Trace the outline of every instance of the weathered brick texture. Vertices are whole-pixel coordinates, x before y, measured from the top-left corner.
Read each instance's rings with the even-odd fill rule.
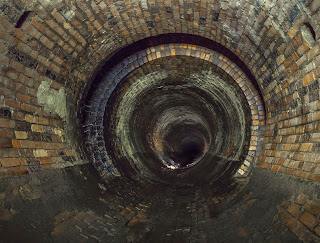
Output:
[[[120,48],[147,37],[170,33],[186,33],[208,38],[226,47],[239,57],[252,73],[262,94],[264,104],[266,120],[261,156],[249,162],[270,170],[316,181],[320,181],[320,131],[319,78],[320,74],[319,19],[319,5],[317,0],[299,1],[162,1],[74,1],[42,1],[1,1],[0,6],[0,122],[1,172],[28,169],[28,159],[46,158],[41,163],[53,168],[72,165],[77,162],[70,151],[71,141],[67,141],[62,133],[56,134],[55,129],[63,130],[66,125],[58,115],[48,112],[38,103],[37,96],[38,87],[43,80],[49,82],[52,89],[59,90],[62,86],[74,94],[74,99],[79,100],[86,84],[100,63],[112,53]],[[165,50],[150,50],[143,63],[151,62],[165,54]],[[313,28],[315,39],[307,40],[304,25],[308,22]],[[32,11],[20,28],[15,27],[19,19],[25,11]],[[253,125],[261,124],[257,117],[259,110],[252,110]],[[171,46],[169,56],[180,55],[177,48]],[[250,142],[250,150],[254,150],[257,139],[253,136]],[[227,64],[221,68],[229,73],[233,70],[228,68],[229,60],[223,60]],[[209,57],[200,56],[204,53],[199,52],[199,58],[211,61]],[[253,100],[255,95],[245,94]]]

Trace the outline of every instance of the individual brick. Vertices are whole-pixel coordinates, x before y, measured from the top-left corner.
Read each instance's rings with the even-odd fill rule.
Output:
[[[39,160],[40,160],[40,164],[49,164],[53,163],[53,160],[49,157],[40,157]]]
[[[320,204],[317,203],[312,201],[306,201],[308,202],[304,205],[304,209],[308,211],[313,214],[313,215],[318,216],[320,215]]]
[[[300,215],[301,214],[300,205],[293,203],[295,204],[290,205],[287,210],[289,210],[287,211],[295,217],[298,218]]]
[[[0,159],[0,162],[3,167],[10,167],[19,166],[21,163],[21,159],[17,158],[6,158],[4,159]]]
[[[37,150],[33,150],[33,153],[35,157],[47,157],[48,154],[46,150],[42,149],[35,149]]]
[[[314,80],[314,77],[313,72],[310,72],[310,73],[306,75],[303,79],[303,85],[307,85],[308,84]]]
[[[22,148],[36,148],[37,146],[36,147],[36,143],[35,141],[23,140],[19,140],[20,144]]]
[[[18,109],[20,108],[20,103],[15,100],[9,99],[5,99],[4,102],[5,105],[13,108]]]
[[[310,213],[305,211],[299,218],[299,222],[300,221],[310,229],[312,229],[316,226],[318,222],[317,218],[316,218],[311,214]]]
[[[31,123],[35,123],[35,119],[33,115],[27,114],[26,113],[24,120],[27,122]]]
[[[19,166],[17,167],[12,167],[7,169],[7,174],[12,175],[21,175],[19,176],[23,175],[28,174],[28,171],[26,167]]]
[[[16,139],[27,139],[28,137],[27,132],[23,131],[16,131],[14,132],[15,134]]]
[[[9,119],[7,118],[0,118],[0,127],[3,128],[9,128],[10,127],[9,123]]]
[[[0,148],[11,148],[13,147],[11,139],[7,138],[0,138]]]
[[[295,235],[299,237],[302,233],[304,233],[306,229],[304,225],[300,223],[297,219],[293,218],[292,218],[288,221],[287,226]]]
[[[34,132],[44,133],[44,127],[41,125],[32,124],[31,126],[31,130]]]
[[[19,140],[12,139],[12,144],[13,148],[21,148],[21,144],[20,144]]]
[[[0,128],[0,138],[13,138],[14,132],[13,134],[13,130],[11,130],[4,128]]]
[[[16,93],[16,97],[18,101],[25,103],[29,103],[31,99],[31,97],[27,95],[24,94]]]

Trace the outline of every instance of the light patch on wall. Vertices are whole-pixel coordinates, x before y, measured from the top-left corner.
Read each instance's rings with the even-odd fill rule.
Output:
[[[300,29],[301,31],[302,36],[307,45],[310,47],[314,46],[316,43],[316,34],[312,26],[309,22],[305,22],[307,23],[302,24]]]
[[[38,89],[37,95],[38,101],[40,105],[43,105],[45,110],[59,115],[63,120],[66,120],[67,113],[66,104],[66,96],[64,88],[61,88],[58,90],[51,89],[49,83],[45,81],[42,81]]]

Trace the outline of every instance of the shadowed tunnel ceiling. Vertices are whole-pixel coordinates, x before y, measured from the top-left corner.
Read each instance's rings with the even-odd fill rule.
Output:
[[[320,203],[319,198],[320,162],[320,91],[319,86],[320,66],[320,5],[318,0],[246,0],[241,1],[213,0],[189,1],[179,0],[124,0],[5,0],[0,3],[0,242],[42,241],[55,242],[246,242],[318,242],[320,233]]]

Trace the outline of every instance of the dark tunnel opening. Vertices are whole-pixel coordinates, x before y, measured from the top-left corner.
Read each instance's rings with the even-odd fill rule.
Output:
[[[191,164],[204,155],[204,144],[203,140],[201,140],[195,137],[190,137],[186,135],[179,143],[178,148],[175,152],[170,152],[170,157],[174,163],[178,163],[181,167],[185,167]]]
[[[246,166],[250,166],[250,162],[243,165],[244,161],[252,160],[255,155],[255,147],[251,146],[249,152],[250,137],[254,134],[258,135],[259,126],[250,132],[251,125],[260,124],[259,119],[263,119],[263,103],[254,87],[244,73],[240,76],[235,72],[225,71],[220,54],[204,48],[200,46],[185,44],[174,44],[155,46],[136,53],[118,62],[107,61],[91,88],[92,95],[88,96],[84,106],[80,106],[80,120],[84,117],[85,136],[89,139],[85,146],[90,146],[90,155],[98,171],[104,175],[114,168],[123,176],[132,180],[141,181],[149,180],[155,183],[192,184],[197,184],[223,178],[225,173],[232,177],[239,168],[239,174],[250,173]],[[210,171],[204,176],[198,173],[206,168]],[[176,45],[176,50],[170,52],[171,45]],[[237,66],[230,66],[230,70],[234,69],[239,70]],[[195,37],[189,36],[190,41],[195,41]],[[103,142],[99,141],[103,135]],[[200,54],[204,51],[209,53]],[[109,62],[114,64],[108,66]],[[242,84],[243,80],[248,80]]]

